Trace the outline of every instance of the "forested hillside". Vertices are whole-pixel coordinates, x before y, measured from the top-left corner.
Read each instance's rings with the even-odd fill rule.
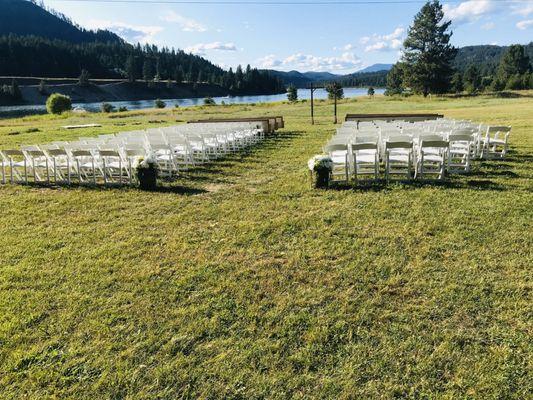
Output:
[[[22,0],[0,0],[0,36],[12,34],[22,36],[27,36],[31,35],[51,39],[55,39],[64,40],[75,43],[92,42],[96,41],[103,42],[115,42],[120,43],[124,41],[115,34],[106,30],[91,31],[78,26],[62,14],[54,11],[45,9],[43,5],[40,6],[33,2]]]
[[[459,48],[455,58],[454,65],[457,70],[463,72],[472,64],[476,65],[480,70],[483,75],[490,75],[494,73],[497,68],[504,53],[508,50],[509,46],[483,45],[479,45],[475,46],[468,46]],[[528,44],[524,45],[524,49],[530,60],[533,60],[533,41]]]
[[[226,71],[203,58],[183,51],[148,45],[142,46],[127,43],[111,32],[103,31],[94,32],[81,29],[61,14],[53,14],[33,3],[22,0],[0,0],[1,9],[0,18],[0,75],[11,76],[30,76],[46,78],[76,78],[85,70],[91,78],[124,78],[132,82],[141,79],[149,83],[164,80],[193,83],[207,83],[219,85],[235,94],[251,94],[276,93],[284,90],[282,82],[268,73],[259,71],[248,66],[244,71],[240,66],[235,70]]]

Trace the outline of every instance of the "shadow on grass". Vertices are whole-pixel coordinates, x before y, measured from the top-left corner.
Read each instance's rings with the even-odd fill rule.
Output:
[[[427,180],[423,181],[409,180],[401,180],[391,181],[387,184],[386,180],[379,180],[375,182],[363,182],[356,184],[335,183],[328,189],[340,191],[347,190],[362,192],[378,192],[395,187],[410,190],[422,188],[434,187],[448,189],[469,189],[493,191],[504,191],[508,188],[490,180]]]
[[[75,182],[71,183],[70,185],[66,183],[50,184],[43,182],[30,182],[21,184],[21,186],[25,186],[34,189],[43,189],[59,191],[61,190],[80,189],[91,191],[98,191],[102,192],[111,191],[134,191],[152,193],[173,193],[183,195],[196,195],[206,193],[209,191],[199,188],[190,187],[169,183],[163,181],[163,184],[159,184],[155,190],[142,190],[138,187],[125,184],[121,185],[115,183],[106,185],[102,184],[83,183]]]

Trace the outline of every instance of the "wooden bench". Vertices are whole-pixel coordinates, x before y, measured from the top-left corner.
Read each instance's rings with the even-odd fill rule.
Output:
[[[253,117],[231,118],[223,118],[203,119],[188,121],[188,123],[209,123],[232,122],[258,122],[263,130],[267,133],[274,133],[278,129],[284,128],[284,120],[282,116],[275,116],[273,117]]]
[[[383,113],[381,114],[347,114],[345,117],[345,121],[358,121],[356,122],[375,120],[394,121],[399,120],[412,122],[419,121],[430,120],[434,120],[445,117],[441,114],[425,113]]]

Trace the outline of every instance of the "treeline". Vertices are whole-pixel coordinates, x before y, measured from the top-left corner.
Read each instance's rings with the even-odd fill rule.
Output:
[[[141,79],[148,81],[169,80],[179,82],[205,82],[219,85],[235,93],[275,93],[284,91],[283,85],[279,79],[271,76],[268,72],[262,72],[248,66],[245,70],[240,67],[226,71],[201,57],[165,47],[161,49],[154,45],[133,45],[122,42],[109,42],[73,43],[33,36],[21,36],[9,35],[0,37],[0,75],[17,76],[62,77],[78,77],[83,70],[87,70],[92,78],[125,78],[132,82]]]
[[[449,43],[453,32],[449,29],[452,22],[444,19],[443,7],[438,0],[433,0],[426,3],[415,17],[413,24],[409,29],[407,37],[404,42],[404,49],[401,60],[392,67],[387,76],[387,89],[386,94],[420,93],[426,96],[430,94],[457,93],[467,92],[474,93],[484,90],[499,91],[506,89],[528,89],[533,88],[533,79],[531,62],[525,47],[521,45],[511,45],[501,57],[497,66],[493,66],[490,62],[481,63],[483,70],[478,63],[470,63],[463,72],[455,66],[458,50]],[[459,59],[459,65],[464,62],[465,58]],[[488,55],[481,54],[481,58]]]
[[[112,32],[105,30],[98,30],[94,31],[86,29],[76,24],[65,15],[45,6],[42,1],[8,0],[0,0],[0,35],[14,34],[22,36],[33,35],[50,39],[58,39],[76,43],[100,41],[101,42],[124,42],[121,38]]]
[[[334,80],[339,83],[345,87],[367,87],[371,86],[376,87],[382,87],[386,86],[387,76],[388,71],[382,70],[384,71],[368,72],[356,73],[344,76],[339,79]]]
[[[507,89],[512,90],[529,89],[533,89],[533,69],[528,55],[524,46],[520,45],[512,45],[506,51],[501,58],[499,64],[489,69],[472,63],[463,71],[456,72],[452,77],[450,91],[457,93],[465,91],[469,93],[474,93],[482,91],[501,91]]]

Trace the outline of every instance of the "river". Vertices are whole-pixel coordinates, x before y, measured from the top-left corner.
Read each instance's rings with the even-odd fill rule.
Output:
[[[236,104],[265,103],[278,102],[287,100],[287,96],[284,92],[283,94],[267,95],[234,96],[228,97],[215,97],[213,98],[217,104]],[[26,115],[44,113],[46,110],[44,105],[19,105],[0,107],[0,117],[7,117],[17,115]],[[116,108],[125,107],[129,110],[145,109],[154,107],[154,100],[139,100],[137,101],[116,101],[108,102]],[[177,104],[181,107],[202,105],[204,98],[184,98],[182,99],[163,99],[168,107],[173,107]],[[346,98],[358,97],[367,95],[367,88],[344,88],[344,94]],[[96,103],[75,103],[72,107],[80,107],[88,111],[99,111],[102,103],[98,102]],[[298,99],[310,99],[310,89],[298,89]],[[327,92],[323,89],[315,89],[314,96],[315,99],[327,99]],[[379,88],[375,89],[375,94],[383,94],[384,90]]]

